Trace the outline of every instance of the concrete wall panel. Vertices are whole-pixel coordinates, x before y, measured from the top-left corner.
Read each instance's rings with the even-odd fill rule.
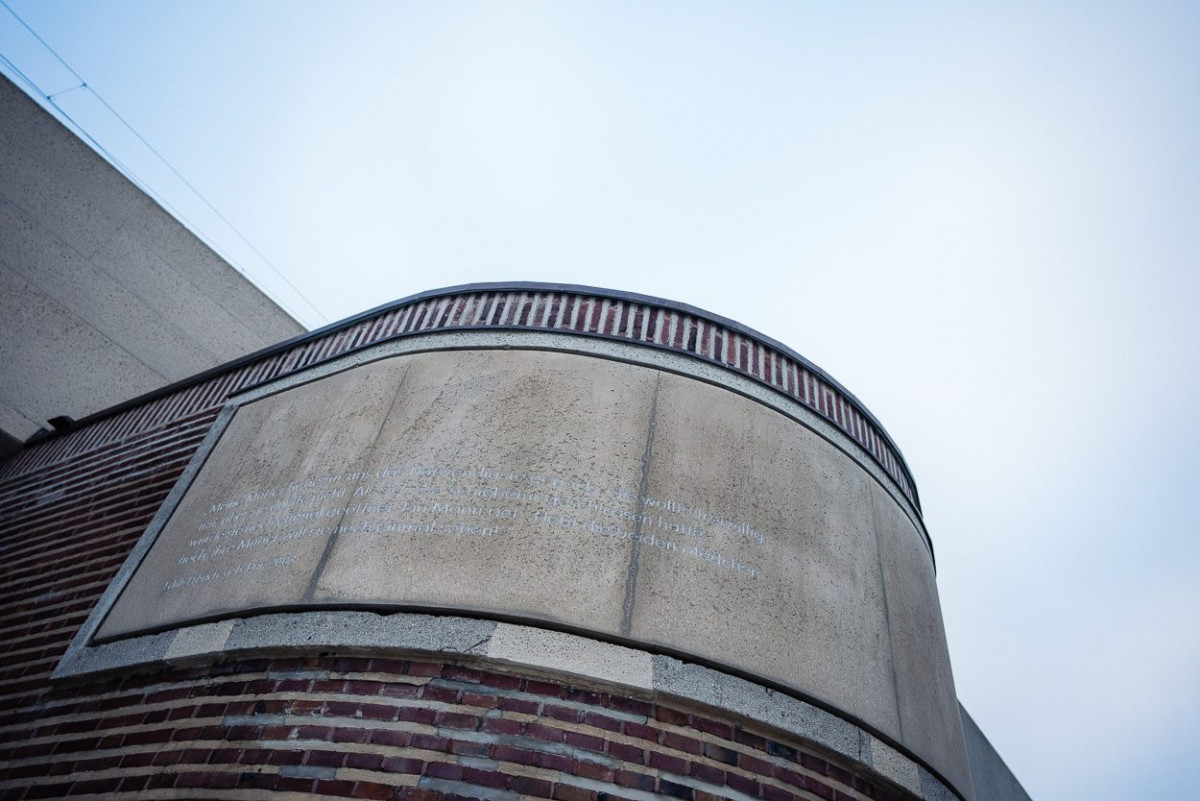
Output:
[[[5,357],[0,363],[0,384],[20,385],[21,405],[0,409],[4,433],[23,441],[50,417],[64,415],[79,418],[297,334],[303,328],[173,218],[6,79],[0,77],[0,263],[23,282],[19,296],[4,296],[3,330]]]
[[[809,428],[762,403],[694,378],[621,361],[558,351],[481,349],[427,351],[370,361],[233,407],[231,420],[100,628],[99,640],[110,641],[209,619],[300,608],[449,611],[563,627],[700,659],[782,685],[835,708],[910,749],[959,787],[970,787],[960,731],[942,712],[956,709],[928,548],[906,514],[859,463]]]

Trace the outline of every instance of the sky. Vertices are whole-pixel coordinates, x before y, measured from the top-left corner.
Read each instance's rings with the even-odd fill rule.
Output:
[[[0,7],[0,51],[171,209],[310,328],[430,288],[480,281],[536,280],[610,287],[683,301],[742,322],[793,347],[851,389],[885,425],[913,469],[936,552],[941,599],[959,697],[1035,801],[1094,801],[1187,795],[1200,742],[1200,355],[1200,3],[1181,2],[635,3],[102,2],[6,0],[87,83],[86,89]],[[102,97],[205,198],[202,202],[96,99]]]

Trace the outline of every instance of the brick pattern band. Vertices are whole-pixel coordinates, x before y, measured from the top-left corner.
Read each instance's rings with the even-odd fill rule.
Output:
[[[90,429],[79,436],[47,442],[43,447],[24,451],[0,467],[0,479],[48,466],[120,439],[159,427],[172,420],[218,407],[231,394],[390,339],[447,330],[537,330],[615,339],[687,354],[748,377],[804,405],[842,431],[884,470],[920,514],[920,504],[915,484],[898,448],[874,416],[847,390],[814,365],[785,346],[732,321],[689,306],[650,297],[593,288],[521,283],[474,285],[422,293],[367,312],[245,358],[153,394],[157,399],[140,398],[84,421]]]

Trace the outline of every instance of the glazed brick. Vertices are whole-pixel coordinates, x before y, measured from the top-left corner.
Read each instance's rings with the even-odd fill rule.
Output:
[[[823,774],[827,772],[828,766],[826,762],[810,754],[804,753],[799,755],[799,761],[802,766],[816,773]]]
[[[327,741],[331,739],[335,729],[328,726],[304,725],[295,727],[295,739],[315,741]]]
[[[295,699],[289,705],[289,714],[296,716],[320,715],[324,708],[324,702],[319,700],[315,700]]]
[[[410,663],[407,671],[407,675],[423,677],[440,677],[443,666],[435,663],[414,661]]]
[[[344,673],[361,673],[369,670],[371,660],[369,658],[355,657],[337,657],[332,660],[331,670]]]
[[[738,765],[738,752],[711,742],[704,743],[703,752],[705,756],[716,761],[731,765]]]
[[[496,689],[514,691],[520,689],[522,680],[520,677],[502,674],[486,673],[482,675],[480,683],[484,686]]]
[[[400,675],[404,675],[409,673],[410,663],[406,660],[383,657],[375,657],[370,659],[367,670],[367,672],[374,673],[380,673]]]
[[[426,750],[441,752],[445,753],[449,751],[449,740],[441,736],[421,733],[414,733],[410,739],[410,743],[411,747]]]
[[[72,794],[100,794],[112,792],[117,790],[121,781],[119,777],[111,777],[113,778],[97,779],[76,782],[72,788]]]
[[[149,782],[150,776],[128,776],[123,778],[118,788],[118,792],[136,792],[145,788]]]
[[[336,701],[327,701],[325,705],[325,711],[327,716],[357,718],[359,711],[359,704],[354,702]]]
[[[524,734],[527,736],[551,742],[562,742],[564,739],[564,731],[535,722],[529,722],[524,727]]]
[[[370,770],[374,771],[383,769],[382,764],[386,758],[378,754],[351,752],[346,755],[345,767],[355,769]]]
[[[493,708],[497,706],[498,700],[497,696],[493,695],[467,691],[464,690],[461,694],[460,701],[462,704],[476,707],[489,708]]]
[[[608,783],[614,783],[616,778],[616,771],[614,768],[583,760],[576,760],[573,766],[572,774]]]
[[[524,690],[530,694],[548,696],[558,698],[564,697],[565,693],[565,689],[560,685],[547,682],[532,680],[526,680]]]
[[[546,717],[573,723],[579,723],[583,715],[582,711],[574,708],[561,706],[550,704],[543,704],[541,714]]]
[[[473,731],[477,729],[479,725],[479,718],[473,715],[453,712],[438,712],[434,720],[435,724],[440,727]]]
[[[524,714],[537,714],[539,709],[539,704],[533,700],[511,697],[501,697],[497,699],[497,706],[503,710],[516,712]]]
[[[682,758],[654,751],[648,754],[647,764],[652,767],[669,772],[682,775],[686,775],[688,762]]]
[[[430,762],[425,765],[424,771],[424,775],[432,777],[450,780],[462,780],[464,773],[464,769],[459,765],[453,763],[439,762]]]
[[[723,785],[726,783],[726,772],[722,769],[699,762],[693,762],[689,767],[689,775],[701,780],[714,784]]]
[[[120,758],[120,767],[127,768],[145,767],[151,764],[156,754],[154,751],[143,752],[127,754]]]
[[[306,777],[293,777],[290,776],[278,778],[273,789],[281,791],[307,793],[312,791],[314,779]]]
[[[309,751],[305,760],[305,764],[316,766],[337,768],[343,765],[345,757],[344,753],[329,751]]]
[[[597,692],[575,688],[567,688],[565,695],[566,699],[573,702],[593,706],[602,706],[607,702],[608,696]]]
[[[679,726],[687,726],[689,722],[689,716],[685,713],[661,706],[655,707],[655,716],[658,720],[668,724]]]
[[[521,722],[504,718],[485,718],[482,725],[481,730],[487,732],[498,734],[513,735],[519,735],[523,729],[523,725]]]
[[[302,750],[292,750],[272,749],[268,758],[268,764],[279,766],[284,765],[292,766],[301,764],[303,762],[306,752]]]
[[[370,741],[372,733],[371,729],[365,729],[340,728],[333,730],[331,739],[334,743],[345,743],[362,744]]]
[[[568,774],[572,773],[574,762],[570,757],[560,754],[554,754],[546,752],[537,752],[535,758],[534,764],[538,767],[548,770],[553,770]]]
[[[598,753],[604,752],[605,748],[605,740],[600,737],[585,734],[577,732],[567,732],[565,738],[565,742],[572,747],[579,748]]]
[[[611,741],[607,745],[607,750],[610,755],[625,762],[640,765],[645,763],[645,752],[637,746]]]
[[[500,772],[483,770],[478,768],[468,767],[463,768],[463,780],[469,783],[485,787],[502,788],[506,786],[508,782],[508,776]]]
[[[673,797],[683,799],[690,801],[694,798],[694,792],[693,788],[673,782],[664,778],[660,778],[658,782],[658,792]]]
[[[491,746],[490,757],[498,761],[509,762],[524,765],[534,765],[537,755],[535,752],[506,745],[498,745]]]
[[[359,715],[362,719],[378,721],[390,721],[395,720],[397,713],[397,708],[382,704],[368,704],[359,705]]]
[[[396,756],[383,758],[379,764],[379,768],[386,772],[416,775],[421,775],[425,768],[425,763],[418,759]],[[350,767],[348,759],[347,766]]]
[[[357,782],[354,786],[352,797],[357,798],[383,800],[392,798],[395,792],[394,788],[388,785],[369,782]]]
[[[552,797],[561,801],[596,801],[598,794],[594,791],[563,783],[555,783]]]
[[[776,765],[772,775],[781,782],[786,782],[796,788],[804,790],[809,789],[809,777],[804,775],[787,767]]]
[[[489,756],[491,747],[489,743],[464,740],[452,740],[450,743],[450,752],[456,755],[461,755],[484,758]]]
[[[622,721],[596,712],[589,712],[584,714],[583,718],[583,722],[588,725],[608,731],[615,732],[620,732],[622,728]]]
[[[817,781],[809,779],[807,791],[827,801],[834,801],[834,793],[833,789]]]
[[[377,681],[355,680],[346,680],[344,684],[343,692],[359,696],[371,696],[378,695],[382,685]]]
[[[830,763],[826,763],[826,775],[848,787],[854,786],[854,776],[849,772],[840,767]]]
[[[693,727],[701,731],[715,736],[725,740],[729,740],[733,739],[733,726],[726,723],[720,722],[697,716],[693,716],[691,723]]]
[[[432,725],[437,717],[437,711],[426,707],[407,706],[405,707],[400,707],[396,715],[397,720],[402,721],[420,723]]]
[[[767,801],[793,801],[798,797],[793,794],[773,784],[760,783],[761,797]]]
[[[164,750],[156,753],[153,760],[152,764],[156,766],[168,766],[177,764],[182,761],[183,755],[183,751]],[[81,769],[80,765],[75,767],[77,770]]]
[[[662,738],[662,745],[676,750],[683,751],[690,754],[698,755],[704,752],[704,743],[699,740],[695,739],[671,732],[665,732]]]
[[[755,779],[735,773],[729,772],[726,776],[726,785],[732,789],[753,796],[759,796],[760,788],[759,782]]]
[[[469,683],[476,684],[480,683],[484,677],[484,673],[480,670],[459,665],[447,664],[442,668],[441,675],[444,678]]]
[[[607,704],[610,708],[627,713],[649,717],[653,715],[654,709],[653,705],[647,702],[633,699],[624,698],[620,696],[609,696],[607,699]]]
[[[736,743],[760,750],[767,751],[767,742],[766,738],[750,733],[739,727],[734,727],[732,740]]]
[[[776,768],[774,764],[758,757],[743,753],[737,754],[737,766],[745,772],[761,775],[768,776],[774,775]]]
[[[317,693],[342,693],[345,683],[343,680],[339,679],[317,679],[312,681],[312,692]]]
[[[317,779],[312,788],[314,792],[321,794],[333,795],[346,797],[352,794],[354,787],[354,782],[341,780]]]
[[[793,762],[797,762],[797,751],[793,748],[781,744],[773,741],[767,741],[767,754]]]
[[[509,779],[508,789],[519,794],[548,798],[551,796],[552,789],[552,785],[549,781],[525,776],[514,776]]]

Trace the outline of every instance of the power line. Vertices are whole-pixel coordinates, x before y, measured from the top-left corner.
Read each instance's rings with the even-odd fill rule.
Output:
[[[9,59],[0,54],[0,58],[42,97],[56,109],[75,129],[124,174],[199,234],[225,259],[236,266],[236,262],[226,253],[221,251],[210,237],[139,177],[96,140],[90,133],[56,102],[55,97],[80,89],[89,93],[164,165],[214,214],[326,323],[331,322],[312,301],[280,270],[223,214],[119,113],[22,18],[4,0],[0,0],[0,4],[78,81],[77,85],[49,95]]]

